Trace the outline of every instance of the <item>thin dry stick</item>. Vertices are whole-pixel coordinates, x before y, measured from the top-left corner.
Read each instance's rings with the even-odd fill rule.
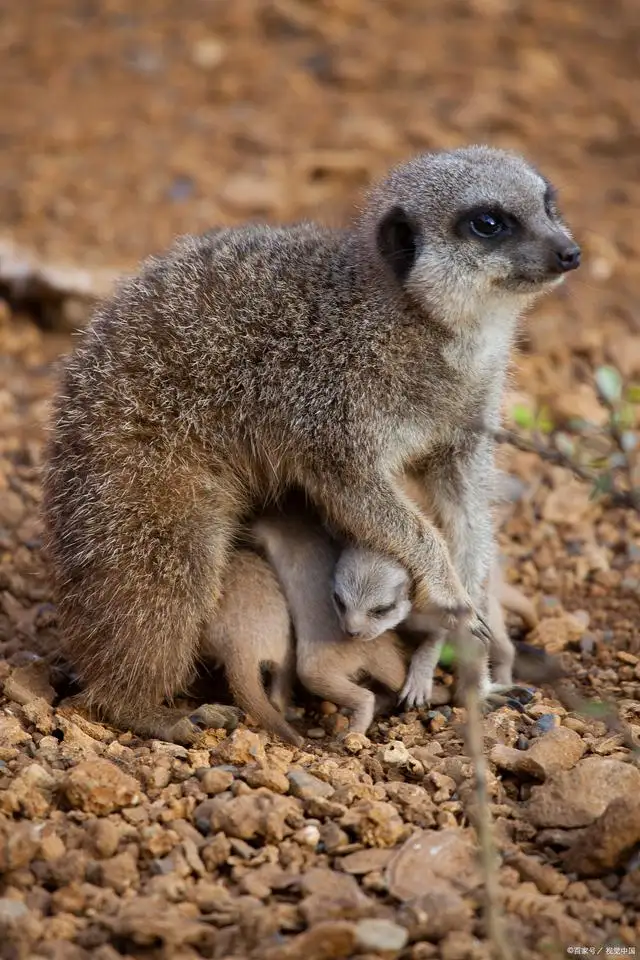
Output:
[[[564,468],[571,472],[579,479],[589,483],[594,487],[597,483],[599,475],[595,472],[573,461],[569,456],[554,448],[527,439],[514,432],[504,429],[499,429],[492,432],[492,436],[498,443],[510,445],[524,452],[535,454],[545,461]],[[628,490],[613,490],[606,495],[610,505],[640,510],[640,491],[632,488]]]
[[[629,489],[629,496],[635,509],[640,509],[640,493],[635,486],[636,469],[634,456],[625,443],[623,433],[617,420],[618,412],[614,403],[605,395],[596,381],[596,388],[599,400],[609,413],[609,430],[621,455]]]
[[[480,846],[480,858],[485,880],[485,915],[490,946],[495,960],[513,960],[506,940],[502,910],[497,854],[493,838],[492,822],[487,785],[487,768],[483,745],[483,720],[479,700],[480,671],[479,667],[481,654],[480,643],[467,629],[457,630],[454,642],[459,668],[459,682],[462,688],[467,716],[465,731],[468,752],[474,769],[477,805],[474,820]]]

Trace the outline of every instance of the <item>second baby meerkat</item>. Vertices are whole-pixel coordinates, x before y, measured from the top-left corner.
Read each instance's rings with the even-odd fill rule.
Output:
[[[263,727],[287,742],[300,746],[303,741],[286,720],[283,713],[289,704],[295,673],[295,655],[289,610],[275,574],[267,562],[251,550],[238,549],[233,555],[225,576],[218,614],[205,631],[200,655],[224,667],[226,678],[235,702]],[[265,691],[262,674],[263,667],[270,671],[269,697]]]
[[[340,546],[308,512],[292,510],[281,513],[266,514],[252,525],[251,534],[276,573],[287,601],[295,635],[297,676],[310,693],[352,710],[350,731],[365,734],[373,719],[376,702],[375,694],[358,682],[368,677],[398,694],[407,676],[408,649],[394,632],[388,631],[371,640],[354,640],[345,635],[331,599],[331,582]]]
[[[80,677],[85,705],[112,722],[146,736],[192,743],[210,712],[203,708],[193,721],[170,705],[194,674],[202,631],[216,616],[232,542],[245,517],[291,486],[301,488],[343,538],[395,559],[409,572],[415,609],[444,611],[448,626],[459,624],[487,640],[487,578],[494,551],[490,510],[494,440],[511,346],[520,314],[579,264],[580,252],[559,216],[551,185],[519,155],[480,146],[420,156],[400,166],[373,188],[359,217],[343,231],[308,223],[290,227],[248,225],[181,239],[165,254],[148,260],[99,307],[65,367],[53,414],[43,492],[46,548],[52,572],[64,655]],[[441,531],[404,496],[396,479],[412,467],[419,471],[436,509]],[[412,687],[420,697],[429,681],[417,652],[410,669]]]

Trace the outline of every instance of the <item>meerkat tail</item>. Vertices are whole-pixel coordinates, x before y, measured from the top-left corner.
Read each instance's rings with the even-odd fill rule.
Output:
[[[251,715],[265,730],[276,735],[286,742],[298,747],[302,745],[303,739],[299,736],[276,708],[272,705],[267,696],[259,672],[243,669],[244,664],[226,664],[226,674],[228,683],[235,702],[241,707],[244,712]]]
[[[529,630],[533,630],[539,623],[539,617],[530,599],[514,586],[503,581],[499,584],[498,591],[498,598],[502,606],[507,610],[520,616]]]

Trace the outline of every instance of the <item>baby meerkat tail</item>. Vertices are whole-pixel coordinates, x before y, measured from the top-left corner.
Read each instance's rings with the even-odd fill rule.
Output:
[[[235,659],[226,663],[226,673],[227,681],[235,702],[240,706],[245,713],[249,714],[267,731],[276,735],[286,742],[298,747],[304,743],[303,738],[297,734],[284,717],[271,703],[266,694],[260,673],[255,671],[252,664],[250,668],[246,669],[247,665]],[[281,669],[278,664],[277,669]]]

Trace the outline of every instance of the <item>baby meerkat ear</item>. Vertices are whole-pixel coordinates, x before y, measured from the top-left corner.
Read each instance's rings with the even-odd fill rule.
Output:
[[[406,279],[416,260],[421,237],[418,227],[401,206],[396,205],[387,212],[379,222],[377,230],[377,243],[380,254],[390,267],[399,281]]]

